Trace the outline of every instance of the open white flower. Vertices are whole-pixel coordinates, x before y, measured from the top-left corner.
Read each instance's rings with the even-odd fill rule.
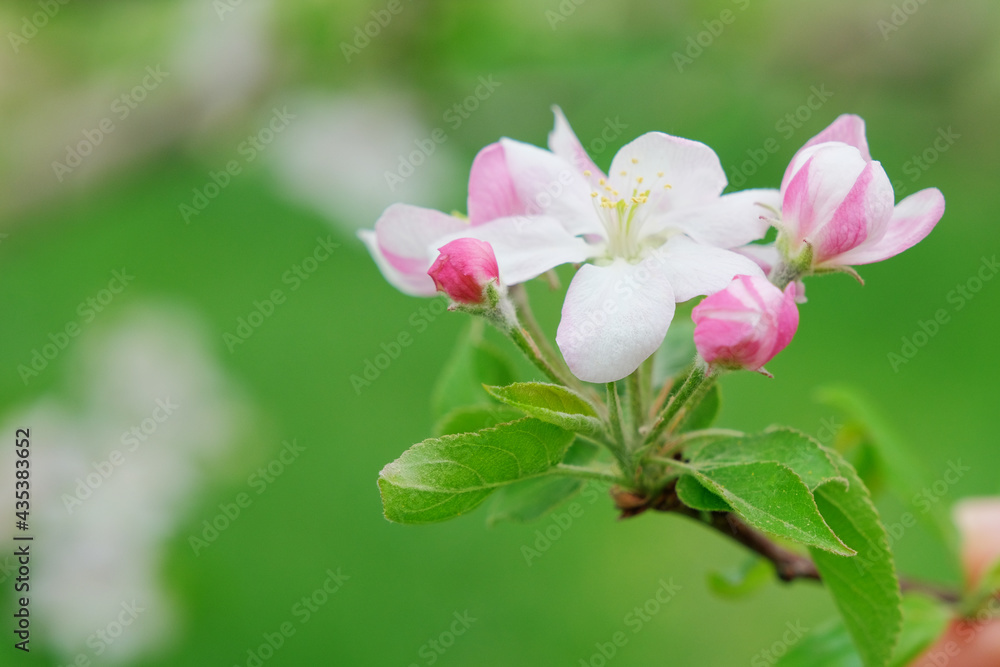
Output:
[[[555,108],[556,124],[549,138],[550,151],[504,138],[500,143],[519,199],[527,204],[528,212],[558,219],[570,234],[584,235],[591,247],[591,262],[580,268],[569,287],[556,340],[572,372],[583,381],[608,382],[628,376],[661,345],[673,317],[675,303],[724,289],[737,274],[763,275],[753,261],[729,250],[763,237],[769,225],[761,216],[766,212],[762,206],[776,207],[780,201],[777,190],[751,190],[720,196],[727,182],[717,155],[705,144],[655,132],[646,133],[623,147],[613,158],[609,175],[604,174],[593,164],[561,112]]]

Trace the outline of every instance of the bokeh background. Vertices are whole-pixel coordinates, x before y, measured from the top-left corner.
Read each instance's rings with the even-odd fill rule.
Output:
[[[861,389],[935,482],[955,463],[971,469],[933,491],[934,504],[1000,492],[996,424],[1000,280],[975,281],[999,249],[1000,6],[991,0],[877,2],[578,0],[534,2],[243,0],[70,3],[9,0],[0,7],[0,419],[9,445],[15,428],[32,428],[32,653],[15,652],[7,629],[2,664],[255,665],[600,665],[597,645],[623,630],[629,639],[612,660],[617,665],[760,665],[791,622],[812,629],[835,612],[818,586],[770,584],[749,600],[721,600],[707,591],[706,574],[743,563],[741,550],[682,518],[649,515],[620,523],[603,491],[576,499],[583,511],[564,529],[553,516],[534,524],[485,526],[483,510],[446,524],[415,528],[385,522],[374,480],[381,467],[432,431],[431,388],[467,320],[390,288],[354,235],[394,200],[463,211],[465,179],[475,151],[503,135],[542,145],[558,103],[603,168],[619,146],[645,131],[659,130],[705,142],[715,148],[734,186],[775,188],[794,150],[843,112],[866,118],[870,145],[902,195],[933,185],[944,190],[948,212],[926,242],[889,262],[862,268],[865,287],[844,276],[811,280],[796,341],[769,366],[776,379],[747,374],[725,378],[721,425],[747,430],[784,422],[825,439],[843,415],[815,398],[818,385],[845,384]],[[920,527],[894,543],[901,568],[925,579],[958,582],[947,553]],[[0,453],[4,518],[0,533],[0,608],[13,610],[11,447]],[[356,387],[350,379],[404,331],[414,339],[369,386]],[[626,616],[655,595],[663,580],[682,589],[635,633]],[[386,178],[438,127],[445,139],[392,189]],[[941,308],[949,317],[904,364],[889,361]],[[531,285],[542,323],[553,332],[561,296]],[[537,547],[539,529],[559,536],[529,563],[521,547]],[[887,522],[898,520],[907,503],[882,501]]]

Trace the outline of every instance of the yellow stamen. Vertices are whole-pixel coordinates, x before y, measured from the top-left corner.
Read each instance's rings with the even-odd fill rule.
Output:
[[[631,160],[632,164],[636,164],[638,163],[638,159],[633,157]]]
[[[584,176],[589,177],[593,174],[592,173],[590,170],[584,170],[583,173]]]

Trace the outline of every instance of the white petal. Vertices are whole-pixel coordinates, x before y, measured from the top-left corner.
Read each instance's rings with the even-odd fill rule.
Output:
[[[459,238],[475,238],[490,243],[497,259],[501,280],[506,284],[515,284],[529,280],[561,264],[582,262],[594,255],[594,248],[582,239],[571,235],[555,218],[539,216],[502,218],[454,233],[442,239],[438,239],[430,250],[436,255],[437,248],[452,240]]]
[[[651,232],[668,229],[679,229],[698,242],[722,248],[733,248],[763,238],[780,209],[781,203],[780,191],[775,189],[754,189],[727,194],[707,205],[689,207],[654,218],[646,223]]]
[[[624,197],[631,197],[634,189],[638,192],[650,191],[650,205],[659,210],[670,210],[709,203],[725,189],[727,182],[723,169],[715,152],[705,144],[657,132],[650,132],[639,137],[622,147],[614,157],[609,174],[609,184]]]
[[[601,383],[616,381],[630,374],[661,345],[674,314],[674,296],[661,264],[648,260],[634,265],[620,259],[607,266],[584,265],[575,276],[568,289],[556,338],[557,343],[569,367],[576,376],[585,381]]]
[[[509,139],[501,139],[508,167],[517,192],[529,215],[546,215],[554,217],[572,234],[603,233],[603,228],[591,198],[592,189],[579,169],[549,151]]]
[[[667,243],[655,251],[647,261],[654,261],[660,264],[669,279],[677,302],[683,302],[700,295],[712,294],[726,287],[736,275],[764,276],[762,269],[751,259],[731,251],[699,244],[683,236],[678,235],[670,238]]]

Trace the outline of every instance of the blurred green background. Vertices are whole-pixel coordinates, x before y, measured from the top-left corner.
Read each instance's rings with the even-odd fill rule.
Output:
[[[465,177],[475,151],[503,135],[543,145],[555,103],[562,107],[584,144],[593,147],[598,165],[606,168],[616,148],[645,131],[658,130],[706,142],[718,152],[732,184],[776,188],[794,150],[843,112],[864,116],[873,153],[902,194],[937,185],[948,201],[946,216],[926,241],[898,258],[861,269],[865,287],[844,276],[811,280],[796,341],[770,365],[774,381],[749,373],[725,378],[722,426],[751,430],[782,422],[816,435],[840,413],[815,401],[816,386],[843,382],[867,392],[936,481],[957,461],[972,468],[941,499],[1000,493],[995,418],[1000,281],[987,281],[958,307],[955,295],[999,249],[1000,6],[990,0],[943,3],[736,1],[363,2],[314,0],[60,3],[8,1],[0,11],[0,247],[0,406],[7,435],[26,424],[33,428],[35,564],[31,657],[3,646],[4,664],[267,665],[600,665],[596,645],[624,629],[629,640],[613,659],[615,665],[743,665],[761,657],[792,622],[812,628],[835,612],[818,586],[772,584],[749,600],[724,601],[708,593],[705,573],[742,563],[741,550],[682,518],[648,515],[620,523],[605,493],[577,499],[584,512],[563,530],[553,516],[533,525],[484,526],[484,511],[441,525],[405,528],[383,520],[375,479],[382,466],[431,432],[430,389],[467,319],[463,314],[420,315],[432,303],[401,295],[387,284],[355,236],[394,200],[464,211]],[[167,386],[183,406],[72,513],[63,500],[151,411]],[[946,554],[919,528],[895,543],[901,569],[924,578],[957,581]],[[439,126],[447,139],[393,192],[384,176]],[[414,340],[370,385],[357,392],[350,379],[404,331]],[[894,369],[887,360],[941,308],[951,317],[910,360]],[[635,634],[625,617],[655,595],[662,579],[683,587]],[[278,288],[286,298],[244,342],[224,337]],[[35,376],[19,371],[71,321],[82,328]],[[124,267],[135,279],[91,316],[78,309]],[[543,285],[531,285],[540,319],[554,332],[560,299]],[[120,603],[134,600],[145,609],[109,643],[92,637],[99,629],[112,634]],[[287,276],[327,238],[338,246],[299,283]],[[191,541],[242,497],[251,500],[210,543]],[[147,396],[132,411],[116,412],[91,396],[95,386],[111,387],[106,396]],[[547,529],[560,536],[529,565],[521,551]],[[13,610],[12,575],[1,567],[0,605]],[[500,84],[468,111],[481,77]],[[282,628],[295,630],[273,651],[259,649]],[[305,448],[278,467],[284,440]],[[881,506],[889,523],[905,510],[898,502]],[[349,577],[321,595],[329,571]],[[3,526],[0,563],[14,550]],[[11,488],[8,457],[1,489]],[[770,138],[780,149],[760,158]],[[295,117],[274,123],[275,108]],[[254,472],[271,464],[271,482]]]

